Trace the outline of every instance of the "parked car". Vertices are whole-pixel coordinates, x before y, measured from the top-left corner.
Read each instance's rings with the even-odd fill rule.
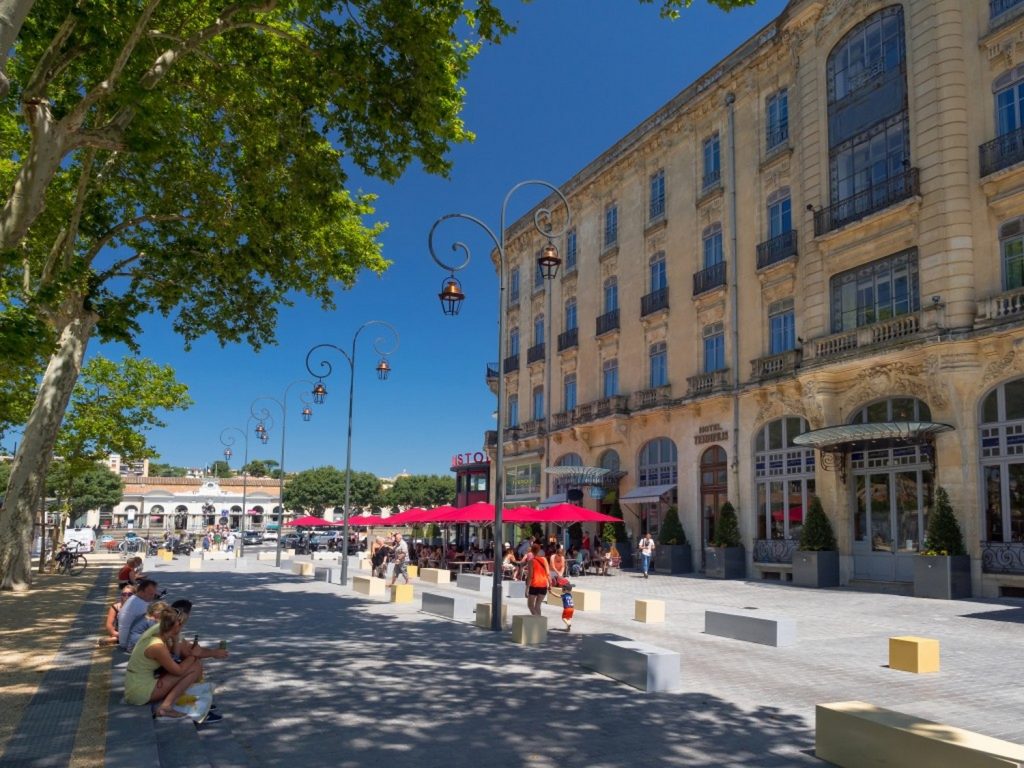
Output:
[[[276,542],[278,539],[278,532],[275,530],[267,530],[262,532],[262,537],[264,542]]]
[[[287,533],[280,537],[280,545],[282,549],[296,548],[297,545],[300,541],[300,535],[296,533]]]
[[[264,539],[263,534],[257,530],[246,530],[242,536],[243,543],[246,545],[255,545],[263,543]]]

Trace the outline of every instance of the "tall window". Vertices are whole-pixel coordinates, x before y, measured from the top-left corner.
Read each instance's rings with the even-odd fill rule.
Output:
[[[665,215],[665,187],[664,170],[659,170],[651,176],[649,182],[649,220],[653,221]]]
[[[1021,72],[1017,68],[1004,79],[1018,80],[1006,86],[1003,76],[997,81],[995,94],[996,116],[996,122],[998,135],[1004,135],[1010,133],[1024,126],[1024,78],[1021,78]]]
[[[720,152],[720,144],[719,135],[717,132],[703,141],[703,146],[702,150],[703,158],[703,165],[702,188],[707,189],[719,183],[721,175]]]
[[[544,288],[544,275],[543,270],[539,262],[535,260],[534,273],[534,284],[533,286],[535,291]],[[538,252],[537,256],[539,257],[540,253]]]
[[[565,305],[565,323],[564,330],[569,331],[578,328],[577,307],[577,302],[574,297],[566,300]]]
[[[1019,437],[1024,433],[1024,379],[1017,379],[1001,384],[981,401],[980,438],[984,488],[984,515],[982,539],[988,542],[1024,542],[1024,448]],[[993,564],[987,551],[983,551],[983,569],[993,571]]]
[[[532,418],[535,420],[540,420],[544,418],[544,391],[543,386],[535,386],[532,393],[533,401],[533,413]]]
[[[511,271],[509,277],[509,302],[514,304],[519,302],[520,294],[520,272],[519,267],[514,267]]]
[[[575,271],[577,262],[577,230],[573,228],[567,232],[566,237],[565,270],[566,273]]]
[[[916,247],[835,276],[831,281],[832,311],[832,332],[837,333],[917,311],[919,307],[919,292]]]
[[[756,434],[754,459],[755,475],[757,484],[756,511],[758,539],[797,539],[811,498],[815,493],[815,468],[814,449],[794,445],[793,438],[809,430],[807,422],[800,417],[788,417],[768,423]]]
[[[788,141],[788,93],[786,89],[781,90],[768,97],[766,104],[766,146],[768,150],[785,145]]]
[[[653,292],[667,288],[667,277],[665,257],[664,252],[658,252],[650,259],[650,291]]]
[[[990,20],[994,20],[999,16],[1020,4],[1023,0],[989,0],[990,16]]]
[[[617,213],[617,205],[613,203],[606,206],[604,216],[604,247],[611,247],[617,243],[618,220]]]
[[[768,217],[769,239],[775,238],[792,230],[792,221],[791,202],[789,188],[783,188],[772,193],[768,199]]]
[[[563,384],[563,409],[566,413],[572,410],[577,406],[577,382],[576,373],[564,375]]]
[[[659,342],[649,346],[649,387],[654,388],[666,386],[668,383],[667,360],[667,346],[665,342]]]
[[[723,262],[723,243],[722,226],[718,221],[705,228],[702,235],[703,251],[703,266],[705,269]]]
[[[543,313],[540,313],[534,319],[533,330],[534,336],[533,341],[534,345],[537,345],[545,343],[545,319]]]
[[[1002,282],[1004,292],[1024,287],[1024,218],[1019,218],[1003,224],[1000,228],[1000,248],[1002,256]]]
[[[724,342],[724,329],[722,323],[715,323],[705,326],[703,333],[704,349],[704,372],[709,373],[725,369]]]
[[[519,423],[519,408],[518,395],[514,394],[508,397],[507,427],[517,427]]]
[[[572,488],[578,487],[578,477],[575,478],[570,475],[556,475],[553,480],[552,489],[553,493],[558,494],[563,494]],[[564,467],[583,467],[583,460],[577,453],[570,453],[562,456],[555,462],[555,466]]]
[[[644,487],[675,484],[678,480],[678,465],[677,450],[673,441],[668,438],[658,438],[648,442],[641,448],[638,458],[638,486]]]
[[[833,204],[858,196],[858,204],[849,210],[840,212],[837,223],[845,223],[900,198],[901,189],[886,189],[887,181],[906,172],[910,163],[903,13],[902,5],[894,5],[876,12],[850,31],[830,53],[827,66],[831,197]]]
[[[508,352],[509,356],[514,356],[519,354],[520,348],[519,328],[513,327],[509,332],[509,348]]]
[[[602,367],[603,397],[611,397],[618,394],[618,366],[617,359],[611,359],[603,362]]]
[[[618,295],[617,278],[611,277],[605,280],[604,287],[604,312],[606,313],[618,309]]]
[[[795,331],[795,321],[793,305],[793,300],[789,298],[772,303],[769,307],[770,354],[775,355],[794,349],[796,340]]]

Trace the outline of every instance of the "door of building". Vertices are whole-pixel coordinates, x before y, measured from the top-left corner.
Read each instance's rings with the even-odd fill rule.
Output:
[[[710,539],[714,534],[714,525],[717,514],[728,497],[727,483],[728,477],[727,454],[720,446],[713,446],[705,451],[701,458],[700,467],[701,517],[701,568],[703,572],[706,561],[706,548]]]

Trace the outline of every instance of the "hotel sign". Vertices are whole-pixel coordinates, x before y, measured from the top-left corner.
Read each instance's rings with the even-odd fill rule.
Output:
[[[723,429],[719,423],[705,425],[700,427],[697,435],[694,436],[695,445],[699,445],[716,442],[723,442],[728,440],[729,434],[728,430]]]
[[[451,463],[451,467],[480,463],[489,463],[489,459],[485,453],[481,451],[475,452],[468,452],[456,454],[452,456]]]

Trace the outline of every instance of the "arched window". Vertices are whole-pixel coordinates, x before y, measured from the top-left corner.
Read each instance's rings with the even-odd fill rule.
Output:
[[[164,527],[164,506],[157,504],[149,507],[149,518],[148,525],[152,527],[160,528]]]
[[[984,495],[984,526],[982,537],[986,543],[1024,542],[1024,420],[1024,377],[1001,384],[982,400],[980,419],[980,440]],[[987,571],[997,571],[1002,560],[994,547],[984,546],[983,551],[983,568]]]
[[[188,508],[184,505],[179,505],[175,508],[174,523],[174,527],[176,530],[183,531],[189,529],[188,520]]]
[[[757,432],[754,449],[756,496],[757,537],[755,541],[755,561],[791,561],[792,546],[779,548],[770,544],[769,540],[797,540],[811,498],[815,493],[815,468],[814,449],[794,445],[793,438],[809,430],[807,421],[799,417],[786,417],[768,423]]]
[[[638,486],[652,486],[676,484],[678,467],[677,452],[674,442],[668,438],[657,438],[646,443],[640,450],[638,461]]]
[[[715,445],[705,450],[700,460],[701,526],[701,540],[705,546],[714,535],[715,521],[722,506],[728,498],[728,474],[727,453],[722,447]]]
[[[553,484],[553,492],[556,494],[565,493],[571,488],[576,487],[578,484],[572,476],[561,475],[557,475]],[[569,453],[562,456],[555,462],[555,466],[562,467],[583,467],[583,460],[577,453]]]
[[[618,453],[614,449],[610,449],[602,453],[599,462],[599,466],[612,472],[618,472],[620,469],[620,459]]]

